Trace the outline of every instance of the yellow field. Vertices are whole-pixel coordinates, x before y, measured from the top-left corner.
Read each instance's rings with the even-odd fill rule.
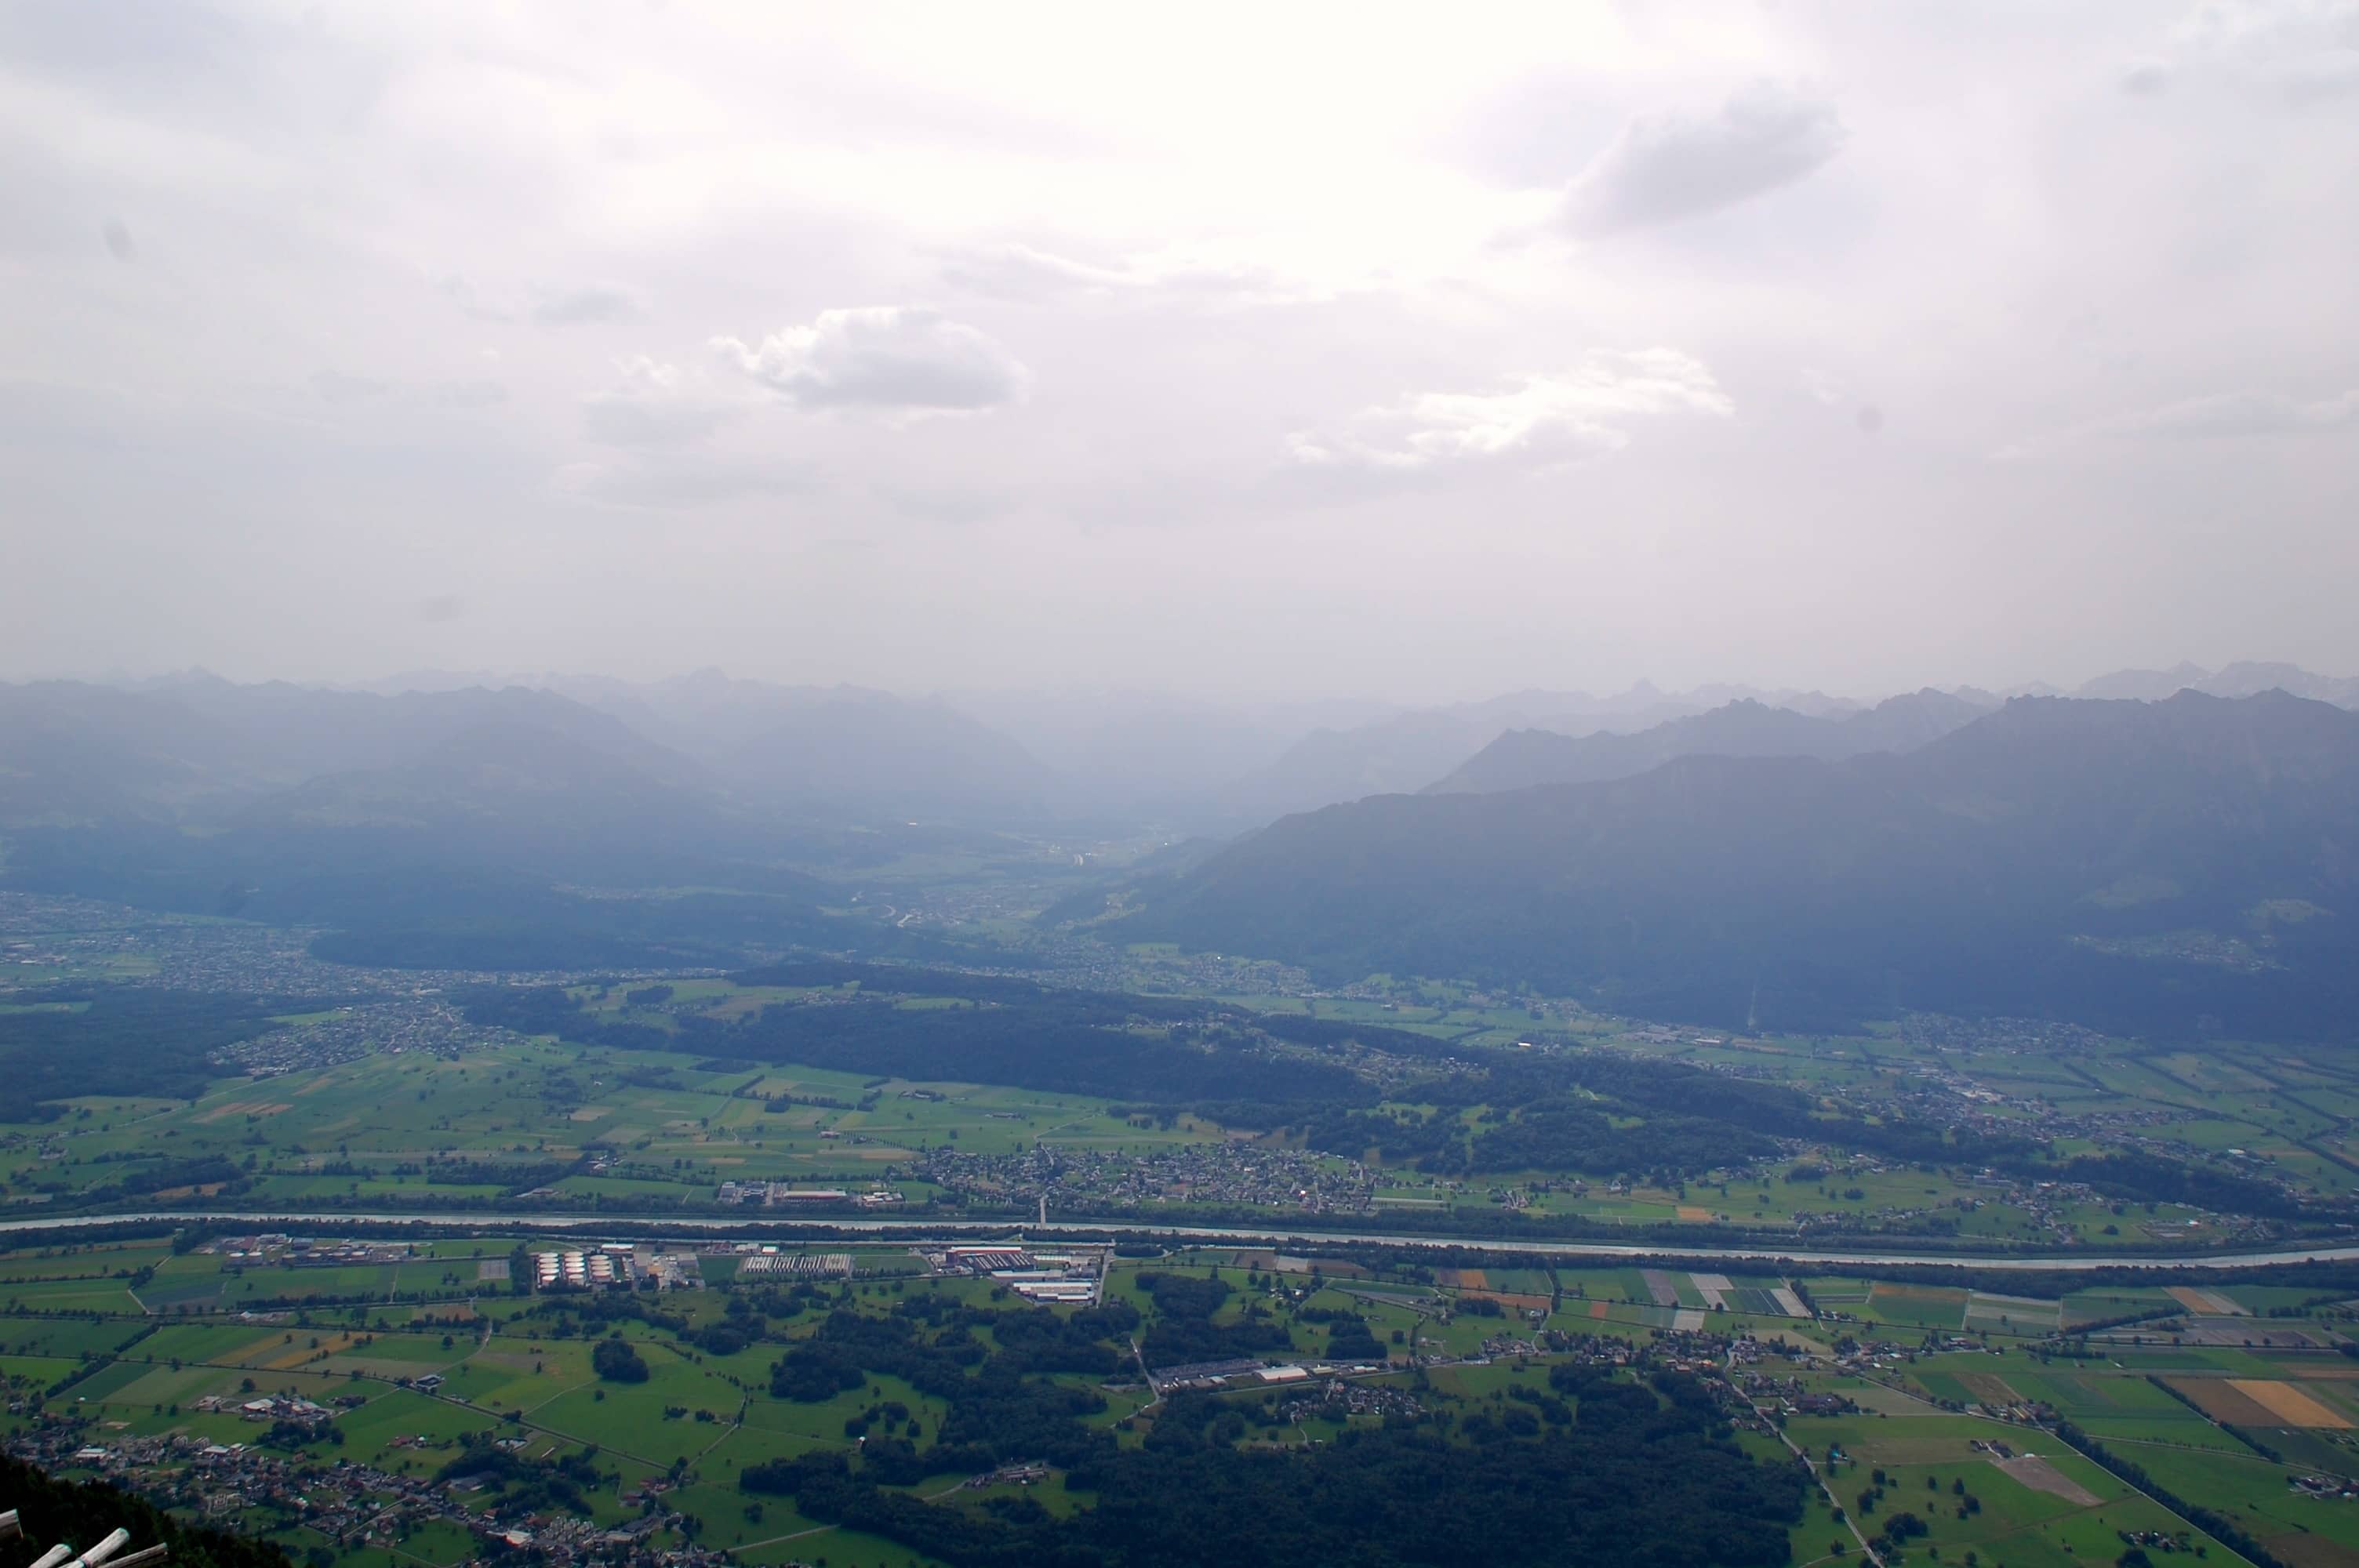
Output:
[[[2294,1385],[2275,1380],[2229,1379],[2230,1386],[2265,1408],[2287,1426],[2339,1429],[2349,1429],[2353,1423]]]
[[[286,1112],[293,1108],[290,1103],[260,1101],[248,1102],[231,1101],[215,1108],[195,1119],[202,1123],[212,1123],[234,1115],[274,1116]]]
[[[2217,1293],[2192,1287],[2166,1287],[2166,1292],[2180,1304],[2193,1312],[2210,1315],[2249,1315],[2241,1305]]]

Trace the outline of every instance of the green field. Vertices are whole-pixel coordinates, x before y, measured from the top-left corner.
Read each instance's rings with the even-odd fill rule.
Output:
[[[1101,1098],[948,1078],[915,1078],[717,1057],[686,1044],[769,1008],[821,1010],[861,1000],[858,985],[800,988],[679,979],[659,1001],[632,1002],[629,985],[576,984],[582,1028],[645,1031],[637,1049],[482,1033],[452,1052],[378,1049],[255,1078],[226,1076],[191,1102],[112,1097],[64,1101],[60,1120],[0,1133],[0,1213],[142,1201],[297,1209],[534,1208],[682,1215],[716,1212],[723,1182],[886,1195],[907,1213],[1017,1212],[1044,1199],[1062,1215],[1180,1219],[1298,1210],[1286,1195],[1306,1182],[1329,1186],[1339,1206],[1434,1228],[1714,1241],[1743,1235],[1804,1248],[1872,1237],[1916,1249],[2147,1251],[2275,1244],[2290,1235],[2288,1220],[1890,1155],[1834,1141],[1796,1152],[1695,1161],[1680,1175],[1603,1159],[1588,1168],[1462,1171],[1384,1146],[1313,1152],[1299,1128],[1225,1125],[1203,1108],[1136,1108]],[[2252,1193],[2280,1189],[2313,1206],[2343,1206],[2358,1188],[2359,1153],[2343,1147],[2359,1104],[2359,1075],[2333,1060],[2231,1041],[2201,1056],[2105,1041],[2060,1063],[2008,1048],[1917,1043],[1901,1032],[1847,1037],[1685,1038],[1565,1010],[1510,1005],[1469,987],[1395,983],[1394,999],[1215,998],[1253,1015],[1375,1028],[1511,1058],[1541,1033],[1548,1052],[1606,1050],[1636,1061],[1788,1083],[1866,1119],[1908,1113],[1933,1075],[1995,1133],[2096,1113],[2138,1125],[2140,1143]],[[140,1299],[168,1309],[238,1299],[245,1287],[157,1278]],[[1292,1161],[1293,1180],[1260,1185],[1190,1167],[1201,1156],[1240,1172],[1243,1150]],[[103,1305],[110,1281],[39,1281],[38,1290],[66,1310]],[[860,1003],[908,1017],[973,1006],[953,996],[907,995]],[[285,1013],[292,1044],[346,1027],[339,1009]],[[1069,1157],[1050,1177],[989,1168],[1046,1150]],[[1379,1101],[1371,1115],[1416,1120],[1438,1108],[1410,1097]],[[2075,1126],[2049,1137],[2052,1157],[2104,1152]],[[1477,1104],[1451,1113],[1462,1130],[1479,1135],[1489,1113]],[[2066,1308],[2076,1322],[2123,1314],[2093,1300]],[[1129,1184],[1113,1174],[1143,1159],[1151,1174]],[[950,1158],[983,1162],[951,1185]]]
[[[2148,1530],[2234,1559],[2194,1516],[2229,1519],[2290,1562],[2359,1561],[2348,1505],[2296,1488],[2299,1476],[2359,1473],[2359,1372],[2343,1353],[2353,1291],[2247,1279],[2195,1287],[2262,1314],[2246,1321],[2310,1336],[2307,1348],[2175,1342],[2160,1318],[2085,1334],[2073,1327],[2178,1304],[2157,1285],[2042,1293],[2034,1275],[2000,1292],[1885,1278],[1517,1262],[1437,1269],[1404,1257],[1342,1250],[1310,1258],[1206,1247],[1150,1260],[1113,1259],[1103,1294],[1138,1314],[1129,1337],[1153,1346],[1165,1313],[1143,1276],[1196,1281],[1223,1297],[1207,1323],[1218,1334],[1266,1323],[1279,1337],[1261,1358],[1339,1359],[1378,1366],[1369,1383],[1411,1392],[1427,1409],[1489,1421],[1547,1392],[1550,1369],[1603,1344],[1649,1359],[1702,1346],[1748,1452],[1774,1457],[1781,1433],[1815,1456],[1852,1519],[1871,1531],[1905,1510],[1928,1525],[1908,1552],[1997,1564],[2106,1562]],[[26,1410],[9,1421],[17,1442],[38,1411],[63,1417],[79,1440],[117,1444],[173,1433],[216,1444],[255,1444],[266,1431],[236,1409],[255,1396],[296,1396],[331,1407],[336,1441],[298,1441],[286,1463],[359,1465],[394,1476],[441,1472],[493,1439],[511,1439],[529,1475],[570,1464],[588,1476],[575,1515],[611,1527],[634,1519],[652,1485],[681,1530],[768,1562],[824,1538],[832,1561],[910,1561],[906,1546],[800,1514],[790,1500],[745,1489],[745,1469],[832,1452],[854,1463],[880,1412],[924,1443],[945,1440],[958,1402],[884,1370],[821,1400],[780,1397],[770,1368],[839,1314],[882,1319],[1019,1307],[992,1281],[930,1277],[904,1247],[854,1247],[855,1280],[785,1289],[739,1274],[734,1250],[701,1258],[700,1289],[614,1294],[634,1314],[584,1325],[585,1296],[537,1296],[478,1275],[527,1236],[398,1242],[397,1260],[324,1268],[288,1267],[288,1250],[234,1260],[232,1238],[176,1250],[151,1241],[20,1247],[0,1258],[16,1304],[0,1309],[0,1369]],[[1132,1446],[1151,1430],[1158,1403],[1137,1381],[1125,1340],[1091,1374],[1047,1374],[1093,1406],[1084,1423]],[[406,1524],[392,1561],[454,1563],[468,1554],[465,1519],[506,1506],[496,1489]],[[1311,1454],[1369,1418],[1310,1413],[1264,1433],[1248,1422],[1237,1441]],[[1820,1562],[1847,1531],[1821,1499],[1789,1532],[1795,1562]],[[597,1336],[611,1332],[637,1348],[645,1380],[613,1382],[592,1365]],[[2059,1434],[2062,1426],[2141,1472],[2168,1501],[2142,1497]],[[702,1337],[760,1303],[757,1343],[713,1349]],[[983,1507],[951,1475],[911,1488],[948,1508]],[[1220,1397],[1261,1420],[1281,1396],[1251,1382]],[[101,1285],[104,1303],[57,1317],[45,1294]],[[2224,1420],[2203,1402],[2236,1398],[2275,1423]],[[258,1521],[290,1548],[318,1543],[310,1525]],[[147,1286],[210,1283],[165,1307],[141,1303]],[[1835,1395],[1856,1410],[1807,1414],[1793,1403],[1803,1393]],[[1819,1316],[1777,1312],[1780,1292],[1817,1302]],[[976,1342],[990,1352],[1006,1336],[986,1315]],[[1054,1491],[1042,1498],[1069,1512],[1088,1499]],[[149,1270],[141,1295],[118,1285]]]

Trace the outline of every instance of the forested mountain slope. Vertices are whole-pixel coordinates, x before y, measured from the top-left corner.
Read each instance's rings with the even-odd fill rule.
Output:
[[[2359,1015],[2359,948],[2350,914],[2359,856],[2359,715],[2277,693],[2232,701],[2186,693],[2160,704],[2022,699],[1918,751],[1847,759],[1687,757],[1636,777],[1481,795],[1387,796],[1286,819],[1217,855],[1190,877],[1148,886],[1135,935],[1302,962],[1331,979],[1381,970],[1526,980],[1637,1012],[1763,1025],[1845,1022],[1908,1008],[2050,1014],[2154,1033],[2350,1034]]]

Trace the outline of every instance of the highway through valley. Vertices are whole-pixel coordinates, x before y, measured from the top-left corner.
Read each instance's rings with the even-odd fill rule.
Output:
[[[0,1220],[0,1234],[195,1222],[314,1231],[346,1227],[418,1226],[453,1230],[613,1233],[702,1239],[736,1238],[907,1241],[1018,1236],[1045,1238],[1119,1238],[1173,1242],[1276,1246],[1368,1246],[1440,1250],[1468,1250],[1571,1259],[1676,1259],[1825,1267],[1957,1266],[2070,1274],[2120,1268],[2217,1271],[2303,1262],[2359,1260],[2359,1244],[2299,1244],[2265,1251],[2142,1255],[2090,1252],[2027,1254],[1792,1249],[1764,1245],[1648,1246],[1570,1238],[1503,1238],[1288,1227],[1055,1220],[1038,1222],[875,1218],[684,1217],[679,1219],[589,1213],[309,1213],[209,1209],[84,1216],[53,1216]]]

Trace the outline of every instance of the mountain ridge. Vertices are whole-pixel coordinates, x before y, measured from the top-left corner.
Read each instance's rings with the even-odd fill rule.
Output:
[[[1684,754],[1812,756],[1831,760],[1873,752],[1906,749],[1933,740],[1979,717],[1985,709],[1963,698],[1928,688],[1838,717],[1814,716],[1746,698],[1632,733],[1600,732],[1578,738],[1543,730],[1508,730],[1420,794],[1495,793],[1551,783],[1595,782],[1643,773]]]
[[[1468,975],[1585,995],[1609,1008],[1722,1023],[1851,1024],[1902,1006],[2028,1011],[2173,1033],[2242,1023],[2310,1036],[2350,1033],[2359,962],[2350,909],[2359,865],[2359,715],[2283,694],[2230,700],[2188,693],[2159,704],[2022,697],[1919,750],[1838,759],[1683,755],[1643,774],[1485,795],[1387,795],[1289,817],[1235,842],[1191,873],[1148,888],[1129,936],[1300,963],[1332,981],[1378,972]],[[2319,912],[2288,925],[2271,922],[2269,908]]]

